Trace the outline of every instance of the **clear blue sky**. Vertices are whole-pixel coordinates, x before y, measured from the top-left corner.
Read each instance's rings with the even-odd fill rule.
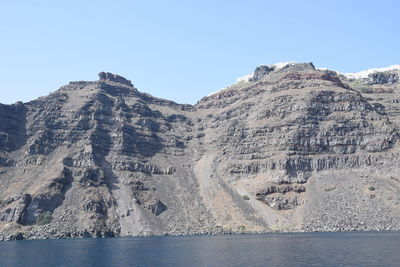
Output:
[[[276,0],[270,1],[245,0],[209,1],[148,1],[82,1],[2,1],[0,11],[0,103],[13,103],[19,100],[26,102],[53,91],[72,80],[96,80],[98,71],[107,71],[119,74],[131,80],[138,89],[159,97],[166,98],[182,103],[194,103],[205,95],[233,83],[237,78],[253,71],[257,65],[288,61],[304,62],[312,61],[317,67],[325,67],[344,72],[352,72],[375,67],[382,67],[400,63],[400,1],[395,0],[295,1]]]

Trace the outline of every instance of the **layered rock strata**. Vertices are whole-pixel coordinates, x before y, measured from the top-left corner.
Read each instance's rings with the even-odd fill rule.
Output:
[[[316,69],[312,63],[290,64],[278,67],[273,65],[258,67],[252,76],[201,100],[195,105],[183,105],[141,93],[126,78],[110,73],[100,73],[98,82],[72,82],[50,95],[27,103],[0,106],[0,240],[19,239],[194,234],[281,231],[395,230],[400,230],[399,128],[400,124],[398,94],[400,90],[396,72],[371,74],[368,78],[351,79],[336,72]]]

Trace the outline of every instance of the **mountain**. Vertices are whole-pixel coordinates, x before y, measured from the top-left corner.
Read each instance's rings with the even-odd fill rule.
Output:
[[[400,94],[399,69],[393,68],[369,72],[365,75],[352,76],[329,70],[318,69],[311,63],[283,63],[258,66],[253,73],[242,78],[236,83],[202,99],[195,105],[182,105],[138,91],[128,79],[111,73],[99,73],[99,81],[84,81],[72,82],[49,95],[27,103],[0,106],[0,240],[20,239],[199,234],[281,231],[335,231],[400,230],[400,177],[399,158]]]

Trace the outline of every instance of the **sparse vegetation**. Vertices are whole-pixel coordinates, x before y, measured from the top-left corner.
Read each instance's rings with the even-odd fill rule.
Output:
[[[242,199],[245,200],[250,200],[249,196],[245,195],[242,195]]]
[[[41,213],[37,218],[37,223],[38,225],[42,225],[49,224],[52,220],[52,213],[49,211],[48,211]]]
[[[244,232],[243,231],[245,230],[245,226],[241,225],[242,226],[238,226],[238,231]]]
[[[232,233],[232,228],[227,226],[224,226],[223,229],[224,232],[227,233]]]
[[[375,191],[375,187],[371,186],[370,187],[369,185],[368,190],[373,191]]]

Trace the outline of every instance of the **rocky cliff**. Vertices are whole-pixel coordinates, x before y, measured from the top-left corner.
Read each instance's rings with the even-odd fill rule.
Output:
[[[195,105],[182,105],[139,92],[126,78],[110,73],[100,73],[98,82],[72,82],[50,95],[27,103],[0,106],[0,240],[17,239],[196,234],[248,232],[289,231],[400,230],[400,174],[399,161],[400,91],[398,71],[376,72],[364,79],[350,78],[333,71],[316,69],[312,63],[259,66],[252,75],[225,89],[202,99]]]

